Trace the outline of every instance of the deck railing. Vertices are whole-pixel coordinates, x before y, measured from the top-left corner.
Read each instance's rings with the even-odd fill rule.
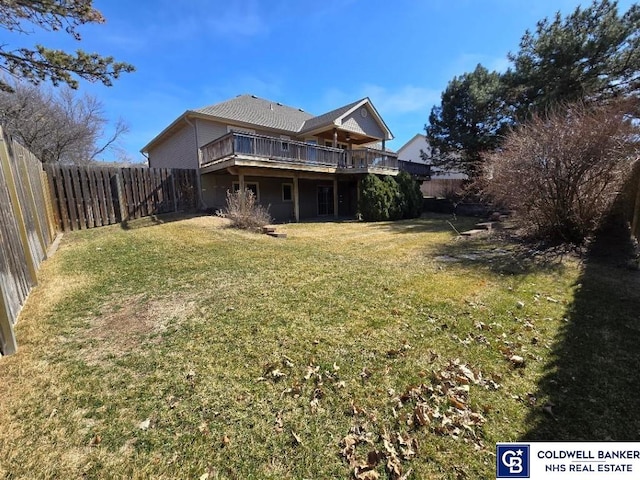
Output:
[[[344,152],[346,153],[345,163],[344,167],[349,168],[371,168],[398,169],[398,161],[397,154],[391,152],[368,148],[363,148]]]
[[[217,139],[202,147],[203,160],[202,166],[210,165],[234,156],[246,156],[276,161],[326,166],[341,168],[365,168],[376,167],[398,169],[397,154],[368,148],[349,151],[337,148],[319,146],[315,144],[297,141],[252,134],[232,132]]]

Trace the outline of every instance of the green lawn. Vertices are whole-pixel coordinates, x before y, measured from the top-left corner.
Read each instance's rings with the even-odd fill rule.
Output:
[[[198,217],[161,222],[141,221],[124,229],[114,226],[66,234],[56,255],[43,264],[39,286],[32,292],[18,323],[19,354],[0,360],[0,478],[92,478],[295,479],[348,478],[493,479],[495,442],[528,439],[569,440],[637,440],[639,433],[640,294],[637,271],[564,257],[553,258],[493,239],[459,240],[443,215],[418,220],[392,223],[314,223],[285,225],[287,240],[223,228],[215,217]],[[458,230],[471,226],[475,220],[460,218],[454,224]]]

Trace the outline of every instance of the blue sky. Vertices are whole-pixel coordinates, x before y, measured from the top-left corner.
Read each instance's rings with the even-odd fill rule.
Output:
[[[139,150],[181,113],[248,93],[320,114],[366,96],[370,97],[396,138],[387,145],[396,150],[417,133],[422,133],[430,111],[451,78],[472,70],[478,62],[490,69],[505,70],[508,65],[506,53],[517,50],[519,41],[526,29],[534,29],[537,21],[560,10],[564,16],[581,4],[586,7],[591,2],[572,0],[328,0],[313,2],[305,0],[155,0],[94,0],[94,5],[106,18],[106,24],[82,26],[79,30],[83,41],[77,42],[64,33],[40,34],[11,39],[11,45],[28,45],[40,41],[51,47],[99,52],[136,65],[137,72],[124,75],[110,87],[83,82],[80,90],[90,92],[101,100],[110,119],[122,117],[131,129],[121,144],[133,161],[144,161]],[[623,13],[633,3],[629,0],[618,3]]]

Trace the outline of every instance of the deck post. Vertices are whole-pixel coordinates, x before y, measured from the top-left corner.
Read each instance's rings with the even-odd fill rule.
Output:
[[[299,198],[299,196],[298,175],[296,174],[293,178],[293,192],[294,208],[294,212],[295,222],[299,222],[300,217]]]
[[[338,213],[339,215],[338,208],[339,199],[338,192],[338,182],[337,177],[334,177],[333,182],[333,192],[334,214],[334,218],[338,218]]]
[[[240,198],[242,210],[244,211],[245,205],[245,184],[244,175],[239,169],[238,171],[238,175]]]
[[[239,190],[244,193],[245,187],[244,174],[238,172],[239,186]]]
[[[386,141],[387,140],[383,138],[382,141],[383,160],[383,166],[386,167],[387,165],[386,146],[385,147]]]
[[[337,128],[334,128],[333,131],[333,142],[332,144],[333,148],[337,148],[338,144],[338,133]]]

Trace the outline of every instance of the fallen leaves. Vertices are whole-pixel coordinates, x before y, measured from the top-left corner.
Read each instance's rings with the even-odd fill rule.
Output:
[[[457,359],[449,362],[444,369],[434,372],[431,384],[424,384],[410,388],[401,396],[395,399],[397,403],[396,408],[399,410],[406,406],[411,406],[411,415],[405,415],[407,425],[411,427],[426,427],[437,434],[450,436],[454,438],[469,437],[474,441],[479,441],[479,429],[486,421],[482,414],[473,410],[469,404],[470,384],[482,386],[488,389],[495,389],[500,387],[494,380],[485,381],[479,371],[475,371]]]
[[[94,447],[96,447],[100,445],[102,441],[102,437],[100,435],[96,435],[92,437],[89,443],[89,446]]]
[[[395,480],[407,479],[411,473],[411,468],[406,468],[405,464],[418,456],[419,450],[415,432],[423,428],[435,434],[471,442],[478,448],[485,448],[482,439],[482,427],[486,421],[482,413],[475,411],[470,404],[470,393],[472,385],[495,391],[502,386],[493,379],[485,379],[480,371],[456,359],[448,362],[444,368],[432,372],[430,382],[408,388],[400,395],[394,395],[395,391],[387,390],[392,402],[393,422],[380,430],[375,434],[363,425],[354,426],[341,442],[341,454],[352,470],[354,478],[361,479],[380,478],[380,468],[383,464],[388,478]],[[354,416],[377,428],[378,422],[372,414],[352,401],[351,410]]]
[[[410,468],[403,474],[403,462],[416,457],[417,441],[409,436],[409,434],[391,433],[384,429],[380,435],[375,435],[363,426],[355,426],[341,441],[341,455],[348,463],[353,472],[354,479],[379,479],[381,474],[376,469],[383,464],[389,478],[393,480],[407,479],[411,472]],[[366,460],[363,454],[358,455],[358,448],[366,454]]]
[[[515,355],[510,355],[508,358],[514,367],[520,368],[525,366],[525,359],[521,356],[517,355],[513,354]]]
[[[138,428],[142,430],[146,430],[150,428],[151,423],[151,419],[149,418],[146,419],[138,424]]]
[[[301,437],[292,430],[291,433],[294,446],[302,445],[303,443]]]

